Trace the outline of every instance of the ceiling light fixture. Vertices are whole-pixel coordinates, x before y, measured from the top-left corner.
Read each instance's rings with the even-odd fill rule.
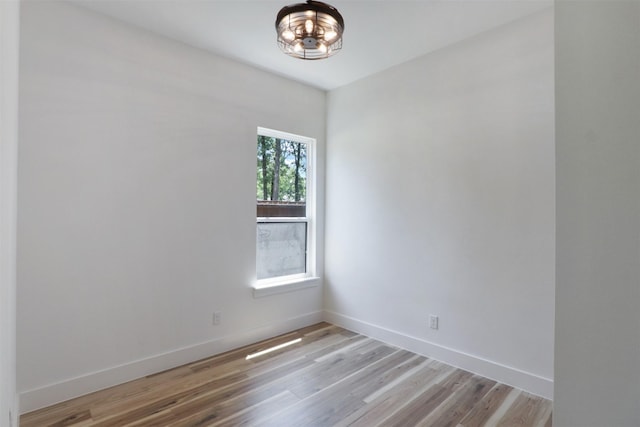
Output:
[[[344,29],[344,19],[335,7],[319,1],[307,0],[307,2],[283,7],[278,13],[275,25],[278,36],[278,45],[283,52],[291,56],[303,59],[311,60],[327,58],[338,52],[342,47],[342,36]]]

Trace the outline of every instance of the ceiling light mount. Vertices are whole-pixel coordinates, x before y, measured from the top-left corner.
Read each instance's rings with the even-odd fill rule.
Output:
[[[275,25],[278,37],[278,44],[281,50],[288,55],[302,59],[313,60],[326,58],[335,54],[342,48],[342,36],[344,29],[344,21],[337,9],[323,2],[309,0],[305,3],[301,3],[283,7],[278,13]]]

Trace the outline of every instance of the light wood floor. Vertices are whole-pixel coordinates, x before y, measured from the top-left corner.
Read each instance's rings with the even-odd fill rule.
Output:
[[[383,343],[326,323],[321,323],[288,334],[117,386],[21,416],[21,427],[44,426],[272,426],[276,427],[339,426],[435,426],[439,427],[506,426],[551,426],[552,402],[505,385]],[[247,360],[245,356],[299,338],[302,342]]]

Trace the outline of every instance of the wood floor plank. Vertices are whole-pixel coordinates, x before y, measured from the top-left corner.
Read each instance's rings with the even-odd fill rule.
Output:
[[[414,426],[440,405],[453,391],[437,384],[432,386],[411,401],[390,417],[384,420],[383,424],[376,424],[392,427]]]
[[[259,405],[255,405],[237,413],[230,417],[222,419],[211,426],[245,426],[256,425],[260,419],[264,418],[270,414],[277,413],[281,408],[291,406],[299,402],[299,398],[294,395],[287,390],[271,398],[266,400]]]
[[[314,347],[314,343],[319,343],[323,348],[326,344],[325,340],[329,339],[337,342],[349,338],[342,334],[345,330],[342,328],[334,326],[330,326],[317,331],[310,332],[307,334],[296,337],[300,338],[300,342],[277,350],[275,350],[263,355],[258,359],[252,359],[252,363],[256,363],[260,360],[263,361],[283,355],[292,356],[298,353],[306,353],[308,348],[310,350]]]
[[[422,360],[411,353],[403,350],[397,350],[387,356],[381,358],[375,362],[366,366],[318,393],[305,399],[290,409],[267,421],[265,425],[277,426],[287,422],[296,425],[334,425],[354,411],[365,404],[363,397],[370,393],[373,388],[391,381],[405,371],[410,369]],[[370,354],[376,354],[373,350]]]
[[[232,351],[188,365],[192,369],[193,375],[185,376],[150,390],[138,395],[105,404],[93,405],[92,410],[95,419],[100,420],[107,414],[111,414],[115,412],[121,412],[121,407],[129,407],[136,406],[138,402],[147,403],[155,398],[161,398],[169,393],[177,394],[179,390],[191,390],[198,387],[208,387],[212,380],[225,377],[234,373],[241,373],[245,376],[250,372],[255,375],[269,371],[273,362],[268,358],[262,358],[260,364],[246,360],[246,355],[251,352],[262,350],[271,346],[280,344],[303,334],[294,333],[282,335],[271,340],[266,340],[254,345],[248,346],[242,349]],[[326,324],[322,328],[306,329],[307,334],[336,327]],[[289,363],[293,359],[286,359],[282,363]],[[336,329],[334,333],[337,337],[340,330]],[[304,356],[303,352],[300,357]]]
[[[433,384],[422,393],[383,422],[385,426],[405,426],[410,425],[414,426],[435,411],[451,395],[460,388],[471,378],[472,374],[461,370],[454,370],[440,382]]]
[[[343,381],[337,384],[339,386],[332,389],[336,394],[349,393],[361,399],[366,403],[365,398],[381,388],[393,382],[400,377],[406,372],[411,370],[424,362],[425,358],[404,350],[399,350],[394,356],[390,356],[382,361],[367,368],[348,380]]]
[[[482,400],[471,409],[460,423],[459,427],[483,427],[496,410],[504,401],[507,396],[513,389],[512,387],[502,384],[496,384],[482,399]]]
[[[236,349],[32,412],[21,416],[21,427],[140,427],[144,426],[175,427],[217,426],[322,427],[391,427],[395,426],[480,427],[517,426],[552,427],[552,402],[395,347],[328,323],[320,323]],[[299,338],[301,342],[247,360],[247,355]]]
[[[370,427],[390,416],[413,399],[414,397],[423,392],[432,385],[434,379],[439,375],[438,371],[430,367],[428,363],[424,362],[417,366],[418,370],[412,372],[412,375],[396,383],[393,387],[388,389],[384,392],[371,400],[362,399],[368,404],[335,425],[342,427],[348,426],[361,427]]]
[[[53,424],[53,427],[63,427],[77,425],[83,421],[91,420],[91,414],[89,410],[86,410],[81,412],[70,415]]]
[[[279,393],[287,387],[287,383],[282,383],[287,376],[291,377],[294,373],[299,375],[307,371],[298,369],[313,366],[313,360],[303,358],[303,354],[294,359],[286,359],[284,364],[277,358],[264,358],[261,363],[251,367],[254,375],[238,383],[236,388],[225,389],[222,396],[216,393],[209,393],[186,402],[178,402],[164,409],[164,418],[159,419],[155,416],[155,422],[176,423],[179,418],[185,414],[192,413],[209,412],[209,418],[215,413],[215,420],[239,409],[234,407],[230,408],[224,401],[243,393],[248,393],[243,399],[255,399],[255,395],[260,387],[266,384],[271,384],[271,388],[262,393],[261,399],[266,399],[275,393]],[[292,354],[297,353],[293,349]],[[198,370],[199,374],[203,370]]]
[[[465,416],[488,392],[496,383],[493,381],[475,375],[439,407],[439,411],[429,415],[415,426],[426,427],[437,425],[443,427],[456,427]]]
[[[191,370],[195,372],[213,367],[228,362],[238,360],[245,360],[247,354],[258,352],[295,339],[300,338],[300,334],[293,332],[292,333],[284,334],[277,337],[244,347],[226,352],[221,354],[192,363],[188,365]]]
[[[330,357],[336,353],[347,350],[358,345],[364,341],[368,340],[365,336],[357,335],[353,337],[347,337],[331,345],[320,348],[316,350],[311,349],[306,355],[306,357],[320,361],[323,359]]]
[[[341,379],[390,354],[394,351],[391,347],[381,345],[367,353],[349,356],[343,353],[335,356],[334,358],[318,363],[316,368],[310,370],[303,375],[293,384],[289,388],[290,391],[299,397],[304,398],[316,393],[333,384]]]
[[[537,396],[526,393],[521,393],[498,424],[497,427],[530,426],[543,427],[551,415],[551,403]]]
[[[325,322],[320,323],[294,331],[287,333],[236,349],[231,350],[223,353],[188,364],[187,366],[195,372],[201,370],[219,366],[231,361],[245,360],[247,355],[253,353],[267,349],[277,345],[285,343],[298,338],[304,339],[307,342],[311,342],[328,335],[344,333],[345,329]]]
[[[116,402],[128,399],[138,394],[144,394],[158,383],[163,384],[155,376],[150,378],[146,377],[141,378],[119,385],[95,392],[79,397],[48,407],[37,410],[21,416],[21,421],[20,425],[23,427],[40,427],[44,425],[50,425],[55,420],[60,420],[65,418],[76,412],[81,412],[89,410],[96,404],[107,402]],[[189,368],[183,367],[174,368],[174,375],[178,376],[182,376],[185,372],[189,372]]]
[[[336,353],[347,351],[354,341],[360,341],[367,338],[360,336],[354,338],[346,337],[338,331],[333,333],[314,339],[304,340],[301,347],[293,347],[286,349],[286,351],[276,355],[268,355],[262,356],[253,360],[254,367],[248,368],[245,372],[250,376],[256,372],[260,372],[261,366],[281,362],[286,362],[294,358],[299,358],[303,357],[311,359],[315,359],[315,355],[320,354]]]
[[[520,395],[522,392],[522,390],[512,389],[507,395],[503,401],[485,423],[486,426],[491,426],[495,427],[503,418],[511,406]]]
[[[120,426],[132,419],[143,418],[161,411],[166,413],[164,420],[167,424],[176,422],[182,416],[200,411],[208,407],[216,407],[216,405],[224,405],[225,401],[258,389],[300,369],[312,366],[313,362],[305,359],[298,359],[288,364],[274,369],[259,376],[251,378],[246,378],[227,384],[225,380],[229,377],[223,377],[220,385],[209,388],[197,388],[187,395],[183,392],[135,409],[135,410],[123,413],[120,417],[111,418],[103,423],[97,423],[98,427],[113,427]],[[283,386],[280,391],[285,390]]]
[[[148,390],[140,392],[122,399],[108,402],[99,401],[91,406],[92,417],[96,420],[101,420],[110,417],[116,413],[131,413],[133,408],[153,407],[160,408],[167,404],[171,405],[176,403],[172,400],[180,400],[189,399],[204,393],[213,388],[219,388],[228,385],[232,385],[248,377],[245,373],[235,371],[227,375],[209,375],[206,373],[199,373],[166,383],[159,387],[153,387]]]

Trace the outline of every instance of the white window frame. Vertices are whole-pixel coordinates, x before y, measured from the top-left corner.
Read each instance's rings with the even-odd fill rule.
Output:
[[[256,217],[256,224],[263,222],[307,222],[306,272],[292,275],[256,280],[252,288],[254,297],[260,297],[319,286],[320,280],[316,273],[316,180],[317,176],[316,159],[316,140],[312,138],[262,127],[257,127],[257,135],[261,135],[306,144],[307,152],[306,195],[305,201],[306,217]]]

